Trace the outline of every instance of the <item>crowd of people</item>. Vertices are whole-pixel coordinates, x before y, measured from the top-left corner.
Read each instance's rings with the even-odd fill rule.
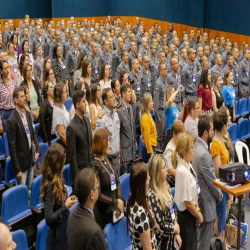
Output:
[[[46,249],[106,249],[103,231],[106,225],[117,221],[126,216],[133,249],[194,249],[209,250],[212,233],[225,238],[227,202],[232,198],[214,186],[211,182],[218,178],[218,168],[232,160],[234,150],[227,129],[231,121],[235,121],[235,102],[237,98],[248,97],[250,82],[249,69],[250,51],[247,43],[242,42],[240,52],[236,42],[217,36],[209,40],[206,32],[191,29],[189,33],[177,34],[172,23],[168,23],[168,30],[164,33],[157,23],[151,25],[148,31],[144,29],[144,24],[137,16],[135,25],[108,16],[105,21],[96,22],[85,18],[77,23],[72,16],[67,22],[67,29],[63,18],[55,24],[51,21],[43,23],[42,19],[31,20],[27,14],[18,27],[13,28],[13,20],[4,21],[4,31],[0,33],[0,112],[1,116],[0,133],[7,132],[8,143],[13,170],[18,184],[26,184],[30,193],[34,174],[34,164],[41,153],[34,125],[39,123],[39,135],[49,146],[52,140],[57,139],[57,143],[49,147],[44,159],[42,171],[41,201],[44,202],[46,223],[49,227],[46,242]],[[119,177],[130,172],[130,195],[127,202],[122,195]],[[62,171],[66,163],[70,163],[72,194],[68,194],[63,182]],[[73,105],[67,110],[64,103],[71,96]],[[78,200],[79,204],[69,215],[69,210]],[[142,161],[138,164],[138,154],[141,150]],[[174,186],[175,190],[174,199],[171,190]],[[0,225],[0,230],[6,229]]]

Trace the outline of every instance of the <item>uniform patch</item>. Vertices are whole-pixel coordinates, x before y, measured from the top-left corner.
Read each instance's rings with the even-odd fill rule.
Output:
[[[96,128],[100,128],[100,122],[96,122]]]
[[[105,112],[102,110],[99,115],[99,118],[102,118],[104,116]]]

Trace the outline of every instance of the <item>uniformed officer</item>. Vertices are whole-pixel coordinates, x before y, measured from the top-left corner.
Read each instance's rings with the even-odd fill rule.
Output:
[[[121,52],[121,56],[122,60],[119,66],[117,67],[115,77],[117,79],[121,78],[120,77],[121,72],[125,70],[128,74],[130,70],[129,71],[128,58],[128,52],[126,50],[122,50]]]
[[[175,87],[175,89],[179,89],[178,88],[181,84],[181,77],[179,69],[178,61],[176,58],[172,58],[174,59],[171,59],[171,72],[168,73],[166,80],[168,85],[171,85]],[[174,101],[175,104],[178,110],[181,111],[183,100],[183,93],[178,92]]]
[[[21,39],[20,46],[21,50],[23,47],[23,43],[27,40],[29,43],[29,36],[28,29],[26,28],[24,28],[23,33],[23,38]],[[28,45],[31,46],[31,44]],[[24,51],[21,52],[24,53]]]
[[[117,50],[115,50],[112,56],[112,64],[111,69],[112,73],[112,77],[114,77],[116,72],[117,67],[119,66],[122,60],[121,57],[121,53],[123,46],[123,40],[120,36],[118,39],[118,46]]]
[[[229,53],[231,53],[232,45],[231,47],[231,42],[226,42],[225,50],[222,55],[222,68],[223,68],[225,67],[227,63],[227,59],[226,58]]]
[[[157,131],[157,145],[156,149],[159,153],[163,153],[165,149],[164,146],[164,139],[166,127],[166,123],[165,119],[164,108],[165,102],[164,104],[164,99],[166,87],[167,81],[166,83],[167,69],[165,63],[160,63],[158,67],[159,73],[160,75],[156,82],[156,83],[154,91],[154,96],[153,100],[154,104],[154,110],[157,123],[156,129]]]
[[[195,34],[193,29],[191,29],[189,33],[189,38],[190,36],[189,43],[190,48],[193,48],[195,51],[196,53],[196,45],[195,38]]]
[[[151,73],[149,69],[149,58],[148,56],[144,56],[142,59],[143,67],[141,71],[139,73],[139,77],[141,80],[141,99],[144,94],[148,92],[149,93],[152,95],[152,86],[151,88],[152,82],[152,78]]]
[[[168,44],[166,45],[170,45],[169,44],[173,37],[172,38],[173,28],[173,23],[169,22],[168,25],[168,31],[164,34],[167,34]]]
[[[31,47],[31,51],[33,55],[33,56],[36,60],[36,53],[35,48],[37,44],[40,44],[43,52],[44,53],[45,38],[41,35],[41,28],[38,24],[36,27],[36,35],[33,40],[32,46]]]
[[[112,54],[110,52],[110,44],[108,40],[107,39],[103,42],[104,44],[103,49],[100,54],[100,69],[103,64],[108,64],[110,71],[111,77],[112,79],[111,65],[112,67]]]
[[[122,174],[130,173],[131,169],[134,164],[136,149],[135,133],[134,128],[134,119],[132,106],[130,105],[131,99],[132,94],[131,85],[127,83],[123,83],[125,84],[122,84],[120,89],[121,95],[121,105],[117,110],[118,116],[119,114],[120,126],[120,152],[122,160],[121,173],[119,174],[124,175]]]
[[[213,74],[216,73],[220,75],[221,75],[221,83],[223,83],[224,73],[223,75],[222,64],[222,58],[220,54],[218,52],[215,56],[215,64],[211,69],[211,79],[213,78]]]
[[[86,42],[84,47],[84,51],[85,51],[87,57],[89,58],[91,55],[91,37],[90,33],[87,33],[86,36]]]
[[[136,56],[137,48],[135,42],[131,42],[130,45],[130,52],[128,54],[128,58],[129,56],[128,62],[130,70],[131,72],[132,68],[132,62],[134,58],[135,60]]]
[[[203,48],[204,47],[201,46],[197,47],[197,56],[194,62],[194,66],[196,67],[197,71],[200,71],[201,67],[201,65],[200,60],[203,55]]]
[[[215,55],[217,54],[218,48],[216,43],[213,43],[212,48],[211,46],[211,51],[208,61],[209,59],[209,65],[208,63],[210,70],[215,64]]]
[[[91,75],[91,83],[94,84],[92,83],[97,83],[99,77],[100,65],[100,59],[98,55],[97,54],[98,48],[96,43],[92,43],[91,48],[92,52],[90,57],[88,58],[91,62],[91,68],[92,66]]]
[[[68,70],[71,83],[70,88],[70,96],[74,95],[73,94],[74,86],[74,78],[73,76],[74,72],[78,57],[80,53],[77,46],[78,41],[76,36],[74,36],[71,38],[72,48],[67,52],[66,59],[66,66]]]
[[[136,47],[140,50],[138,50],[139,52],[139,54],[140,52],[142,56],[148,55],[148,42],[146,38],[142,38],[141,43],[141,44],[140,48]]]
[[[140,25],[139,28],[139,30],[137,34],[136,35],[136,44],[138,49],[140,49],[140,47],[141,45],[144,32],[144,29],[142,25]]]
[[[51,44],[50,42],[49,49],[49,55],[51,59],[53,59],[53,55],[54,49],[57,45],[58,44],[60,43],[60,33],[59,31],[55,31],[55,42],[54,40]],[[64,54],[62,50],[62,55]],[[63,46],[62,47],[63,49]]]
[[[132,105],[133,107],[133,112],[135,120],[136,130],[136,135],[138,138],[139,140],[140,132],[140,110],[141,92],[141,80],[138,75],[140,65],[138,59],[136,59],[136,58],[132,60],[132,71],[130,72],[128,76],[128,80],[132,86],[133,91],[134,90],[136,97],[136,103]]]
[[[181,74],[183,68],[186,64],[188,62],[187,57],[187,51],[184,47],[182,50],[181,48],[181,59],[179,61],[179,70]]]
[[[98,118],[96,123],[96,127],[95,131],[99,129],[99,128],[103,128],[106,129],[109,135],[109,148],[108,157],[109,159],[117,169],[118,176],[120,176],[120,164],[119,160],[120,142],[120,122],[119,117],[117,111],[113,108],[115,108],[115,97],[111,89],[112,88],[105,88],[102,93],[102,99],[104,106],[104,107]]]
[[[244,97],[244,98],[248,98],[249,96],[250,78],[249,71],[249,67],[250,51],[249,49],[245,49],[243,52],[243,60],[240,62],[239,67],[239,87],[240,95]]]
[[[198,100],[197,95],[197,85],[198,87],[197,78],[197,70],[194,65],[195,57],[195,50],[192,48],[190,48],[187,53],[188,55],[188,63],[184,67],[182,71],[181,82],[182,84],[185,88],[185,96],[187,100],[188,101],[193,98],[197,100]]]
[[[218,53],[222,55],[225,50],[225,38],[224,37],[220,37],[220,46],[218,48]]]

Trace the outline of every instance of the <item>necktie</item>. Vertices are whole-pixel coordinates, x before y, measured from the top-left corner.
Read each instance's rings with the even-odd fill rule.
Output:
[[[81,122],[83,125],[87,138],[88,138],[88,129],[86,124],[84,120],[81,120]]]
[[[127,109],[129,117],[130,121],[131,119],[131,115],[129,106],[128,105]]]

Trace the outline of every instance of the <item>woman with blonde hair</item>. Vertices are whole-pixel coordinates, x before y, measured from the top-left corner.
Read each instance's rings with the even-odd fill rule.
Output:
[[[63,147],[58,144],[55,144],[50,146],[46,154],[45,155],[42,170],[42,179],[40,200],[44,202],[45,218],[46,223],[48,226],[46,241],[46,249],[61,250],[67,250],[67,239],[66,235],[69,212],[69,208],[74,205],[77,200],[75,196],[68,197],[67,190],[63,182],[62,171],[63,171],[66,157],[65,156]]]
[[[164,111],[166,122],[166,134],[165,136],[164,149],[168,143],[171,139],[171,129],[173,122],[177,119],[182,119],[183,113],[183,108],[186,104],[186,99],[184,99],[183,104],[183,106],[180,112],[178,110],[174,102],[175,99],[177,94],[181,92],[182,92],[182,85],[181,85],[175,90],[174,86],[170,85],[166,87],[164,99],[165,104],[164,107]]]
[[[157,241],[158,249],[166,250],[167,249],[172,250],[175,241],[180,248],[181,246],[180,229],[177,221],[174,206],[173,199],[170,188],[169,184],[166,180],[167,174],[167,170],[165,162],[160,154],[156,154],[152,157],[151,157],[148,163],[148,172],[151,180],[149,189],[147,195],[147,200],[152,209],[156,223],[155,232]]]
[[[222,106],[224,106],[224,99],[220,89],[221,83],[221,78],[220,74],[217,74],[215,73],[212,78],[212,85],[211,90],[212,88],[212,104],[213,112],[216,113],[217,113]]]
[[[174,200],[178,208],[177,215],[178,221],[180,228],[180,234],[182,241],[182,250],[197,249],[197,245],[196,226],[198,223],[198,227],[203,221],[203,217],[199,209],[198,200],[198,196],[200,189],[197,176],[190,162],[192,161],[193,157],[193,151],[194,139],[190,134],[184,133],[179,136],[176,147],[172,155],[172,163],[174,168],[176,168],[175,185],[175,196]]]
[[[156,127],[152,117],[150,113],[151,110],[153,110],[153,102],[152,97],[150,93],[145,93],[143,96],[141,104],[141,125],[142,145],[142,157],[144,162],[147,163],[149,159],[153,154],[155,152],[155,148],[157,144],[156,131]]]

